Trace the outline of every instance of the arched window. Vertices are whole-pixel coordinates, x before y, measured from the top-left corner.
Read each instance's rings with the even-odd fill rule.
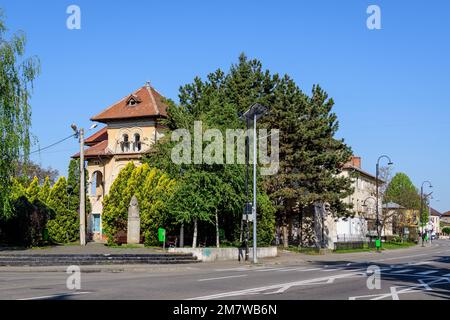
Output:
[[[95,196],[100,197],[98,196],[103,196],[103,174],[99,171],[95,171],[92,176],[91,185],[91,196]]]
[[[141,144],[140,135],[136,133],[134,136],[133,150],[137,152],[141,151]]]
[[[129,138],[128,134],[123,134],[121,144],[121,148],[122,152],[129,152],[130,148]]]

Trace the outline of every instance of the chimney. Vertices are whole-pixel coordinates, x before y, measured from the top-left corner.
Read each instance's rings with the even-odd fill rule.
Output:
[[[352,166],[356,167],[357,168],[361,169],[361,157],[353,156],[352,155],[351,162]]]

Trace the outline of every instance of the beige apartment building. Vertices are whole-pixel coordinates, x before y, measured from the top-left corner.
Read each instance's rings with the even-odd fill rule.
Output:
[[[345,201],[349,204],[353,204],[354,217],[350,218],[341,218],[337,219],[328,214],[325,221],[326,237],[325,242],[329,248],[333,248],[335,242],[359,241],[365,241],[368,235],[377,236],[376,221],[376,177],[362,169],[361,158],[353,156],[349,162],[344,165],[341,175],[351,178],[354,191]],[[382,236],[392,235],[392,225],[391,221],[387,221],[382,231]],[[380,195],[378,203],[379,207],[380,221],[383,217],[382,198]],[[379,177],[379,188],[384,182]]]

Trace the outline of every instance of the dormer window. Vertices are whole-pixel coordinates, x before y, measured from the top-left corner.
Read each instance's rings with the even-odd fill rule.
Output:
[[[140,104],[140,99],[136,96],[135,95],[131,95],[128,99],[127,102],[127,106],[136,106],[139,102]]]

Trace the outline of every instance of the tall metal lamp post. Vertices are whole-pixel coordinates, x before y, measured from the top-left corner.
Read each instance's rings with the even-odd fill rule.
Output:
[[[419,212],[420,223],[422,230],[421,234],[422,240],[422,247],[424,247],[424,228],[422,219],[423,211],[423,192],[424,184],[427,183],[430,189],[431,188],[433,187],[430,181],[427,180],[427,181],[422,182],[421,186],[420,201],[420,214]]]
[[[250,120],[253,120],[253,207],[252,211],[253,215],[253,263],[257,263],[257,205],[257,199],[256,201],[257,193],[256,185],[257,169],[257,120],[263,116],[267,112],[268,108],[257,103],[250,107],[250,109],[245,112],[242,117],[246,120],[248,125]],[[248,211],[246,207],[246,218],[248,224]],[[249,149],[249,145],[247,142],[247,149]],[[248,244],[248,238],[247,241]]]
[[[375,201],[376,203],[376,198],[372,196],[368,196],[370,197],[367,197],[364,201],[362,205],[362,207],[366,208],[367,211],[368,209],[368,205],[366,204],[367,200],[371,199]],[[372,237],[369,238],[372,239]]]
[[[381,233],[379,211],[379,174],[380,160],[384,158],[388,160],[388,166],[393,165],[393,162],[392,162],[390,157],[386,155],[382,155],[378,158],[376,166],[376,220],[377,236],[377,240],[381,242]],[[377,247],[377,251],[379,251],[379,247]]]

